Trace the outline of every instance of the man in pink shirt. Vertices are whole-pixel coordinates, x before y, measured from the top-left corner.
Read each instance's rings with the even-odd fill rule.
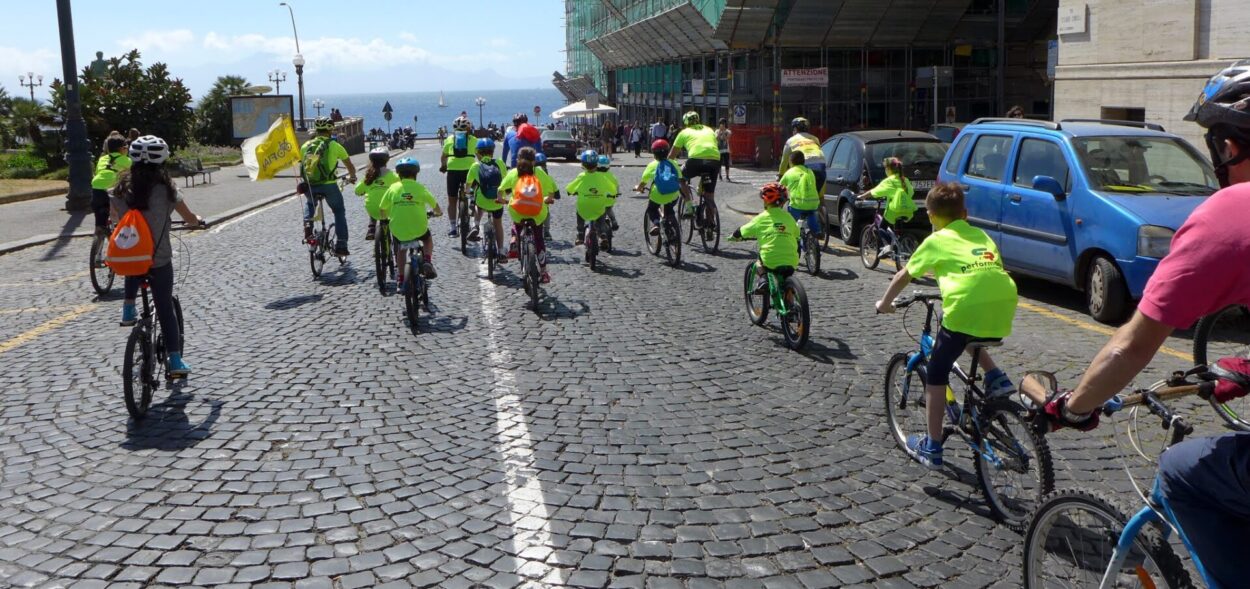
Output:
[[[1198,318],[1232,305],[1250,305],[1250,60],[1239,61],[1211,79],[1186,119],[1209,129],[1205,137],[1223,189],[1198,207],[1174,237],[1169,252],[1150,279],[1134,317],[1116,332],[1092,362],[1075,391],[1058,394],[1048,400],[1044,410],[1053,428],[1070,427],[1088,431],[1098,424],[1097,408],[1125,387],[1147,365],[1174,329],[1188,329]],[[1156,491],[1175,516],[1183,533],[1200,557],[1205,573],[1225,587],[1241,586],[1246,546],[1250,544],[1250,432],[1190,440],[1169,449],[1161,456]],[[1250,358],[1224,358],[1211,368],[1220,378],[1214,396],[1223,402],[1250,392]]]

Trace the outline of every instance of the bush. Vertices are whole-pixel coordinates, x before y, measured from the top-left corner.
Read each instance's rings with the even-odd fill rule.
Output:
[[[46,161],[29,150],[0,155],[0,178],[13,179],[34,179],[47,172],[49,167]]]
[[[175,151],[174,159],[185,161],[200,159],[205,166],[212,165],[232,164],[242,159],[241,149],[236,147],[203,145],[198,143],[193,143],[187,147]]]
[[[69,170],[67,166],[49,171],[41,175],[39,179],[50,180],[54,180],[69,181]]]

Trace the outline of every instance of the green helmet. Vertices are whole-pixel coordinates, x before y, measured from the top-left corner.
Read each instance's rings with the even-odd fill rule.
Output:
[[[695,111],[691,111],[683,114],[683,125],[688,127],[701,124],[701,118],[699,114]]]

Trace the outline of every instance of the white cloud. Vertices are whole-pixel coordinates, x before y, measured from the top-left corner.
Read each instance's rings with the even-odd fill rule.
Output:
[[[411,33],[399,33],[401,44],[380,38],[364,40],[358,38],[326,37],[302,40],[300,47],[307,63],[306,70],[312,72],[327,70],[375,71],[389,68],[396,65],[427,64],[449,67],[486,66],[515,61],[520,54],[514,52],[492,51],[464,54],[446,54],[433,52],[416,45],[416,36]],[[228,37],[212,32],[204,36],[202,46],[213,53],[214,61],[228,62],[259,54],[281,63],[288,63],[294,53],[295,45],[292,37],[268,37],[257,33]],[[501,47],[509,43],[504,38],[490,42],[491,47]]]
[[[117,45],[123,50],[136,49],[145,54],[153,51],[163,54],[179,52],[185,49],[191,49],[195,39],[194,35],[190,30],[180,29],[169,31],[145,31],[136,36],[124,38],[118,41]]]
[[[28,50],[11,47],[0,46],[0,84],[7,88],[10,96],[26,96],[28,91],[24,88],[16,87],[19,75],[25,75],[29,72],[44,76],[44,89],[36,93],[42,93],[53,79],[62,77],[59,52],[43,49]],[[80,69],[84,64],[80,62],[78,65]]]
[[[410,32],[405,31],[399,34],[399,38],[403,41],[411,43],[415,43],[419,40],[416,35]]]
[[[489,46],[494,47],[506,47],[510,45],[510,41],[506,38],[496,37],[498,38],[493,38],[488,41]]]

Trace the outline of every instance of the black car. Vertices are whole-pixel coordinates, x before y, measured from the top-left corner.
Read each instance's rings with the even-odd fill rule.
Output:
[[[572,161],[577,161],[579,144],[572,136],[570,132],[566,130],[547,130],[542,133],[541,137],[542,149],[547,158],[552,159],[559,157],[564,157]]]
[[[918,210],[910,220],[901,224],[900,230],[923,237],[931,230],[924,204],[928,191],[935,184],[939,169],[949,145],[931,134],[915,131],[881,130],[851,132],[835,135],[822,144],[827,166],[827,178],[822,206],[825,220],[831,229],[837,227],[840,238],[849,245],[857,245],[863,227],[872,222],[875,208],[873,203],[856,203],[855,196],[871,189],[885,177],[883,160],[888,157],[898,157],[904,162],[904,173],[914,186]]]

